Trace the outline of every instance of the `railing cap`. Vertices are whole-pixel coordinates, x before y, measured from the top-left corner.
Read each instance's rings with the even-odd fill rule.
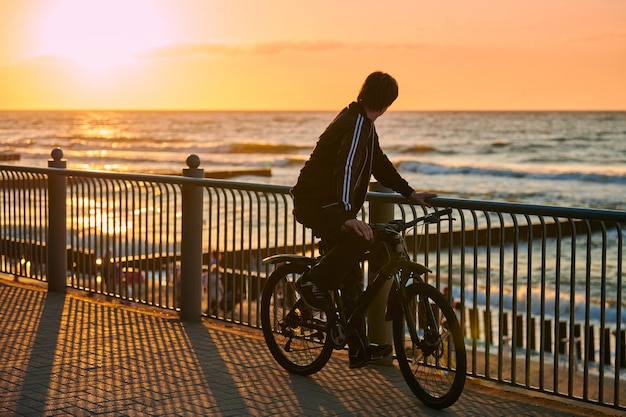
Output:
[[[186,162],[187,166],[192,169],[197,169],[200,165],[200,159],[198,155],[194,154],[191,154],[187,157]]]
[[[51,152],[51,157],[53,158],[48,161],[48,167],[51,168],[66,168],[66,160],[62,158],[64,157],[63,152],[61,148],[57,147],[58,148],[54,148]]]
[[[51,156],[54,161],[59,161],[64,157],[63,152],[61,148],[57,147],[58,148],[54,148],[51,152]]]

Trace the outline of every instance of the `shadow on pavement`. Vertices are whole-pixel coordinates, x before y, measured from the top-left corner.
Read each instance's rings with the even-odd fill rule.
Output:
[[[335,352],[328,363],[320,372],[308,377],[290,375],[273,360],[258,329],[208,320],[198,323],[182,323],[175,314],[138,309],[73,293],[63,294],[46,293],[41,289],[0,281],[0,415],[90,415],[98,413],[116,415],[158,416],[181,415],[208,415],[223,416],[256,415],[332,416],[339,415],[444,415],[455,416],[608,415],[615,410],[584,407],[546,399],[469,380],[461,398],[450,408],[440,411],[428,409],[414,397],[396,367],[373,366],[350,371],[345,352]]]

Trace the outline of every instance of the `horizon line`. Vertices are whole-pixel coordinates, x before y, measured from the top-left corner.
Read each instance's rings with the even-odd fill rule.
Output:
[[[217,112],[254,112],[258,113],[265,112],[336,112],[341,109],[179,109],[157,108],[21,108],[17,109],[0,109],[0,112],[79,112],[83,111],[104,112]],[[622,109],[405,109],[389,109],[387,113],[430,112],[428,113],[443,112],[488,112],[492,113],[503,112],[597,112],[626,112],[626,108]]]

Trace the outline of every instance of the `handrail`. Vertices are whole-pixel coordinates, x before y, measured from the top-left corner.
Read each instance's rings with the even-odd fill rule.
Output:
[[[547,206],[524,203],[494,202],[490,201],[472,200],[442,197],[437,197],[429,200],[430,203],[438,207],[447,207],[471,210],[482,210],[497,213],[509,213],[513,212],[517,214],[555,217],[572,218],[584,220],[588,220],[605,221],[619,223],[626,223],[626,211],[622,211],[605,209],[581,208],[558,206]],[[377,192],[368,192],[368,200],[385,202],[400,203],[404,203],[404,198],[396,194],[392,194]]]

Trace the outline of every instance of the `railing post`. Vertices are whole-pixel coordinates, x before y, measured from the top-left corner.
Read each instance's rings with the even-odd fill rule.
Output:
[[[392,323],[385,320],[385,314],[387,298],[392,282],[388,280],[381,291],[377,295],[370,306],[367,313],[368,331],[368,338],[373,342],[380,344],[392,344]],[[377,202],[370,202],[369,209],[369,219],[370,223],[385,222],[392,220],[394,215],[394,205]],[[383,266],[378,264],[376,259],[371,259],[369,263],[369,273],[368,280],[373,280],[376,272]],[[391,193],[391,190],[376,182],[370,183],[370,191]],[[394,356],[391,355],[378,361],[378,364],[385,365],[391,365]]]
[[[66,218],[67,205],[66,201],[67,193],[67,176],[62,172],[57,173],[50,173],[48,176],[48,229],[46,246],[47,250],[47,270],[48,290],[54,292],[65,293],[67,289],[67,233]],[[65,169],[67,165],[60,148],[54,148],[51,153],[52,159],[49,159],[48,164],[49,168]]]
[[[202,264],[202,231],[203,209],[203,192],[201,187],[195,185],[183,184],[182,189],[182,210],[181,279],[180,316],[183,321],[201,321],[202,311],[202,295],[201,286]],[[199,169],[200,161],[198,156],[193,154],[188,156],[186,161],[188,168],[183,170],[183,176],[191,178],[204,178],[204,169]]]

